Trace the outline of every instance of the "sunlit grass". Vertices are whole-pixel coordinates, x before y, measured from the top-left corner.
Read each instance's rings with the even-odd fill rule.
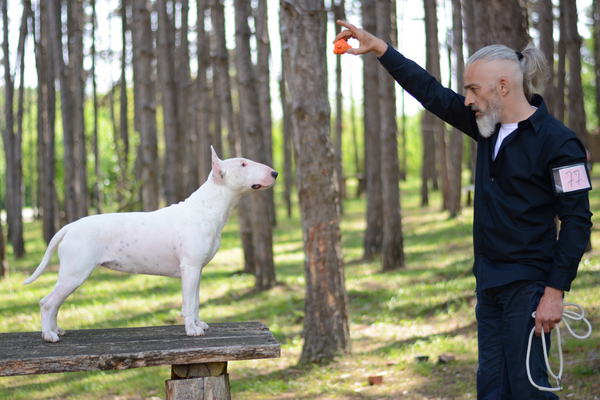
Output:
[[[241,274],[243,254],[237,228],[237,216],[235,212],[223,233],[222,248],[202,275],[200,317],[208,323],[258,320],[266,323],[282,345],[282,357],[278,359],[235,362],[229,364],[234,399],[474,399],[477,362],[474,280],[472,273],[472,209],[467,208],[454,220],[440,210],[439,194],[433,193],[428,207],[420,207],[419,181],[402,182],[403,225],[406,269],[382,273],[380,260],[362,261],[365,199],[346,199],[341,223],[346,284],[350,307],[352,354],[337,357],[330,365],[297,366],[302,348],[304,313],[304,259],[301,227],[298,209],[289,220],[282,206],[278,207],[278,224],[275,230],[274,249],[278,286],[267,292],[254,291],[254,277]],[[67,299],[59,314],[59,323],[65,330],[182,324],[180,281],[170,278],[124,274],[98,268],[83,286]],[[170,368],[166,366],[121,371],[91,372],[0,378],[0,399],[164,399],[164,381],[170,377]],[[52,265],[37,281],[25,287],[21,284],[36,268],[45,250],[39,222],[26,224],[27,257],[14,261],[9,246],[10,280],[0,282],[0,332],[37,331],[41,328],[38,301],[51,290],[56,280],[58,268],[56,256]],[[565,395],[572,399],[592,399],[600,393],[600,331],[599,327],[587,341],[577,341],[565,333]],[[595,248],[583,259],[578,277],[566,299],[582,305],[595,328],[600,326],[600,251]],[[600,226],[600,196],[593,190],[591,200],[596,226]],[[383,376],[383,385],[369,386],[366,379],[374,374]],[[439,355],[453,354],[454,360],[447,364],[438,363]],[[600,246],[600,229],[593,227],[593,244]],[[428,363],[415,363],[415,355],[429,355]],[[355,182],[349,181],[349,193],[355,193]],[[600,174],[596,172],[594,186],[600,185]],[[278,200],[282,188],[276,187]]]

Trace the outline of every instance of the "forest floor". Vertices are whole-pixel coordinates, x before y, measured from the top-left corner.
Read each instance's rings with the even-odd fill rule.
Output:
[[[365,206],[364,198],[346,199],[341,225],[342,231],[346,286],[350,305],[352,354],[340,355],[328,365],[298,365],[303,340],[304,296],[303,249],[300,219],[296,208],[291,219],[286,218],[282,202],[278,202],[278,224],[273,238],[278,286],[267,292],[254,291],[254,277],[236,273],[242,264],[242,254],[235,215],[223,231],[221,250],[204,272],[201,290],[200,316],[205,322],[263,321],[283,346],[280,359],[232,362],[228,365],[233,399],[476,399],[477,343],[474,282],[471,272],[472,256],[472,208],[466,207],[458,218],[449,220],[447,212],[441,211],[439,194],[433,194],[428,207],[420,207],[419,181],[402,182],[402,206],[406,261],[406,269],[382,273],[380,260],[365,262],[361,259]],[[124,274],[98,269],[64,304],[59,315],[59,323],[65,330],[180,324],[181,290],[179,281],[171,278]],[[91,372],[0,378],[0,399],[97,399],[118,400],[165,399],[164,381],[170,378],[170,367],[151,367],[123,371]],[[563,329],[565,360],[562,398],[587,400],[600,399],[600,230],[600,194],[595,190],[590,193],[594,215],[593,250],[584,256],[577,279],[566,299],[581,304],[594,328],[591,339],[576,341]],[[53,266],[34,283],[24,287],[22,283],[36,268],[45,249],[39,222],[28,222],[25,226],[27,257],[15,261],[9,246],[10,280],[0,282],[0,332],[40,331],[39,302],[54,285],[58,268],[56,254]],[[369,376],[382,376],[382,384],[370,386]],[[600,187],[600,168],[596,168],[593,186]],[[426,362],[416,362],[420,355],[429,356]],[[279,185],[275,198],[282,199]]]

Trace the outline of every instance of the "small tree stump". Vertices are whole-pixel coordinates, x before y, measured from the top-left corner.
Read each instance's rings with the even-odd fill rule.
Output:
[[[167,400],[231,400],[229,381],[229,376],[227,373],[227,362],[213,363],[182,365],[173,365],[171,373],[172,379],[165,382]]]

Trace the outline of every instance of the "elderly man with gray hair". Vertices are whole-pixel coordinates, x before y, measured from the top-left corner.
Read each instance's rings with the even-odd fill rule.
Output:
[[[361,46],[346,52],[357,55],[373,52],[394,79],[429,111],[478,142],[473,229],[474,255],[473,272],[476,278],[479,364],[477,376],[478,399],[559,399],[555,394],[537,389],[529,382],[525,367],[529,333],[534,326],[537,336],[544,334],[549,344],[549,333],[562,318],[564,291],[569,291],[590,236],[591,220],[588,195],[591,186],[586,166],[586,152],[583,145],[574,133],[549,114],[541,94],[548,74],[543,54],[531,44],[520,53],[502,45],[488,46],[473,54],[467,62],[465,72],[465,96],[446,88],[419,66],[373,35],[344,21],[337,22],[345,28],[334,40],[357,38]],[[549,387],[541,340],[534,340],[530,362],[533,380],[540,386]],[[561,220],[561,231],[558,239],[554,220],[556,216]]]

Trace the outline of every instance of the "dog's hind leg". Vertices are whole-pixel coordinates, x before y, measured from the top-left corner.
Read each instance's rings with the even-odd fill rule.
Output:
[[[208,325],[203,322],[199,321],[198,311],[199,295],[199,287],[201,279],[201,269],[197,267],[191,267],[182,263],[181,267],[182,295],[182,315],[184,318],[186,333],[189,336],[199,336],[204,335],[204,330],[208,328]]]
[[[59,337],[65,334],[64,330],[57,326],[57,318],[58,312],[65,299],[75,291],[90,275],[94,268],[78,271],[82,275],[69,274],[67,268],[63,269],[61,266],[57,283],[51,292],[40,301],[40,305],[42,324],[42,336],[45,341],[50,342],[55,342],[59,341]]]

